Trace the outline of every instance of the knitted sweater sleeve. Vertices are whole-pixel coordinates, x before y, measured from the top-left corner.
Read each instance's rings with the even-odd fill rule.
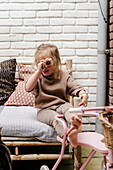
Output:
[[[84,90],[84,88],[78,84],[76,82],[72,77],[73,76],[68,75],[67,82],[67,94],[73,96],[77,96],[78,92],[82,90]]]

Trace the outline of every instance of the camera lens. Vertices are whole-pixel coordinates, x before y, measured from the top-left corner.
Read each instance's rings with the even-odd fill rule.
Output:
[[[50,65],[51,63],[52,62],[48,61],[47,60],[46,65]]]

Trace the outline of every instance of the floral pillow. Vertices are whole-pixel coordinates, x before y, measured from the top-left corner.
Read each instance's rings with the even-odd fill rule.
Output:
[[[29,93],[25,91],[25,82],[23,81],[19,81],[19,82],[15,90],[11,95],[7,101],[4,105],[9,105],[24,106],[34,106],[35,104],[35,99],[33,94],[29,92]]]
[[[16,59],[8,59],[10,60],[6,60],[0,63],[0,105],[3,105],[7,100],[12,93],[15,89],[15,80],[14,82],[15,78],[16,64]]]

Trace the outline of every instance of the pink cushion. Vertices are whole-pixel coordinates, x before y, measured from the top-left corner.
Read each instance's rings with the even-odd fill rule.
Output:
[[[25,82],[24,81],[20,81],[17,86],[15,90],[8,99],[5,103],[4,105],[9,105],[24,106],[34,106],[35,102],[35,99],[33,94],[31,93],[26,92],[25,89]]]
[[[32,74],[34,73],[34,69],[31,67],[26,66],[22,64],[17,64],[18,71],[19,75],[19,79],[25,80],[23,79],[28,79],[31,75]]]

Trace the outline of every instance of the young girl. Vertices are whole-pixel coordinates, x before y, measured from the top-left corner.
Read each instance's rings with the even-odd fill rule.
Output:
[[[62,124],[55,119],[55,116],[59,114],[64,114],[69,127],[69,129],[68,140],[74,148],[77,144],[76,138],[78,131],[78,130],[81,125],[81,121],[76,115],[72,115],[69,111],[69,110],[72,106],[69,102],[67,96],[67,95],[78,96],[82,99],[80,104],[78,105],[80,106],[82,105],[87,106],[87,102],[88,98],[87,94],[83,88],[75,82],[75,80],[70,76],[68,72],[60,69],[61,62],[60,59],[59,52],[56,46],[51,44],[42,44],[37,48],[35,56],[35,61],[37,68],[37,69],[28,80],[26,83],[25,87],[27,92],[33,91],[33,92],[35,96],[35,107],[42,109],[38,112],[37,117],[38,121],[40,121],[54,127],[56,132],[62,139],[64,135],[64,132]]]

